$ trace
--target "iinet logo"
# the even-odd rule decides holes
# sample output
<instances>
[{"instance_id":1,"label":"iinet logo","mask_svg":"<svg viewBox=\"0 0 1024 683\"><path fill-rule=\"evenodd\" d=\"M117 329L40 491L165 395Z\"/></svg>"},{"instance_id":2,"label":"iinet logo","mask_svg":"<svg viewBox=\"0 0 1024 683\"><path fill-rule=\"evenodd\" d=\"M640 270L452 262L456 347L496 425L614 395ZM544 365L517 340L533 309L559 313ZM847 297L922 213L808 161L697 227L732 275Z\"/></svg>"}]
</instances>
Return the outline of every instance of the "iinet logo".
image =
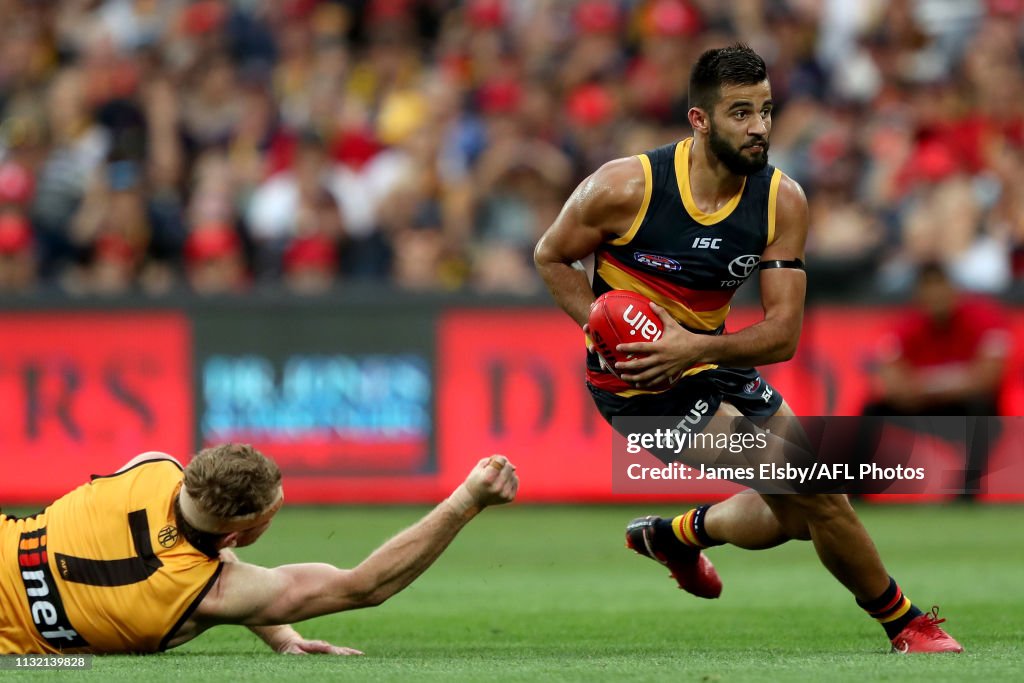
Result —
<instances>
[{"instance_id":1,"label":"iinet logo","mask_svg":"<svg viewBox=\"0 0 1024 683\"><path fill-rule=\"evenodd\" d=\"M642 310L636 309L635 313L631 318L631 314L634 310L634 305L630 304L624 311L622 317L625 322L631 327L630 334L633 335L639 334L643 339L653 342L659 340L662 334L662 331L655 322L648 317Z\"/></svg>"},{"instance_id":2,"label":"iinet logo","mask_svg":"<svg viewBox=\"0 0 1024 683\"><path fill-rule=\"evenodd\" d=\"M21 568L21 574L31 618L40 636L51 646L59 651L69 648L88 647L88 643L71 625L56 586L56 582L48 564L46 527L34 531L22 533L19 541L18 552L18 564Z\"/></svg>"}]
</instances>

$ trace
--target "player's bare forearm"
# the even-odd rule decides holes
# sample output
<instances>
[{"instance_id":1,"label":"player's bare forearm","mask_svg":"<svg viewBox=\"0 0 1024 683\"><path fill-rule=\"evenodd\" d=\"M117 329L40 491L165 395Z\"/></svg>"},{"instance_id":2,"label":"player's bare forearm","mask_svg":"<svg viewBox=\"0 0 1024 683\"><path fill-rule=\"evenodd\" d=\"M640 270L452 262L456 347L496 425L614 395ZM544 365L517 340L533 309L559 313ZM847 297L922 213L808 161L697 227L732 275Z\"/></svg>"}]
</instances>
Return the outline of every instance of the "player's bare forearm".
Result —
<instances>
[{"instance_id":1,"label":"player's bare forearm","mask_svg":"<svg viewBox=\"0 0 1024 683\"><path fill-rule=\"evenodd\" d=\"M249 625L279 624L302 621L317 616L378 605L402 590L430 567L460 531L480 511L481 506L466 494L463 485L453 495L437 506L418 522L387 541L353 569L342 569L326 564L311 563L281 566L273 570L279 585L265 607L241 622Z\"/></svg>"},{"instance_id":2,"label":"player's bare forearm","mask_svg":"<svg viewBox=\"0 0 1024 683\"><path fill-rule=\"evenodd\" d=\"M404 589L432 565L466 524L482 510L461 486L454 494L436 507L424 518L388 541L352 570L355 580L367 587L366 606L377 605Z\"/></svg>"},{"instance_id":3,"label":"player's bare forearm","mask_svg":"<svg viewBox=\"0 0 1024 683\"><path fill-rule=\"evenodd\" d=\"M624 380L634 383L638 388L645 388L673 380L688 368L706 364L714 364L726 367L745 367L781 362L790 359L797 349L802 322L806 275L800 270L775 270L761 275L764 316L762 321L734 333L720 336L695 334L682 327L660 306L652 304L652 310L659 316L665 332L656 342L632 342L618 345L617 351L638 355L633 359L616 363L616 369Z\"/></svg>"},{"instance_id":4,"label":"player's bare forearm","mask_svg":"<svg viewBox=\"0 0 1024 683\"><path fill-rule=\"evenodd\" d=\"M797 348L802 326L804 300L806 288L806 276L802 270L776 270L763 273L761 278L764 319L759 322L730 334L704 338L699 362L716 364L727 367L741 367L763 365L786 361L793 357Z\"/></svg>"},{"instance_id":5,"label":"player's bare forearm","mask_svg":"<svg viewBox=\"0 0 1024 683\"><path fill-rule=\"evenodd\" d=\"M279 654L317 654L340 655L363 655L362 651L350 647L338 646L322 640L310 640L305 638L290 625L276 625L272 626L248 626L249 630L266 643L270 649Z\"/></svg>"},{"instance_id":6,"label":"player's bare forearm","mask_svg":"<svg viewBox=\"0 0 1024 683\"><path fill-rule=\"evenodd\" d=\"M537 269L556 303L575 321L582 327L587 322L591 305L595 299L588 277L584 271L569 264L558 262L548 262L537 259L536 264Z\"/></svg>"},{"instance_id":7,"label":"player's bare forearm","mask_svg":"<svg viewBox=\"0 0 1024 683\"><path fill-rule=\"evenodd\" d=\"M768 319L730 335L714 336L691 333L680 326L660 306L652 305L652 309L658 314L666 331L659 341L619 344L617 348L622 352L638 354L636 359L615 363L615 369L625 381L632 382L639 388L648 388L674 379L690 367L707 364L714 364L726 367L746 367L781 362L793 357L800 332L800 319L790 320Z\"/></svg>"},{"instance_id":8,"label":"player's bare forearm","mask_svg":"<svg viewBox=\"0 0 1024 683\"><path fill-rule=\"evenodd\" d=\"M286 647L288 643L302 639L301 635L290 625L277 625L275 626L249 626L249 630L257 636L275 652L280 652Z\"/></svg>"},{"instance_id":9,"label":"player's bare forearm","mask_svg":"<svg viewBox=\"0 0 1024 683\"><path fill-rule=\"evenodd\" d=\"M783 362L792 358L797 348L800 332L800 319L793 321L763 321L733 333L716 337L708 337L698 364L715 364L727 367L740 367L757 366Z\"/></svg>"},{"instance_id":10,"label":"player's bare forearm","mask_svg":"<svg viewBox=\"0 0 1024 683\"><path fill-rule=\"evenodd\" d=\"M370 587L365 601L370 605L378 604L406 587L430 566L451 542L461 529L486 506L510 502L514 498L519 485L514 467L504 456L496 455L480 460L464 482L444 501L419 522L388 541L351 572L357 582Z\"/></svg>"}]
</instances>

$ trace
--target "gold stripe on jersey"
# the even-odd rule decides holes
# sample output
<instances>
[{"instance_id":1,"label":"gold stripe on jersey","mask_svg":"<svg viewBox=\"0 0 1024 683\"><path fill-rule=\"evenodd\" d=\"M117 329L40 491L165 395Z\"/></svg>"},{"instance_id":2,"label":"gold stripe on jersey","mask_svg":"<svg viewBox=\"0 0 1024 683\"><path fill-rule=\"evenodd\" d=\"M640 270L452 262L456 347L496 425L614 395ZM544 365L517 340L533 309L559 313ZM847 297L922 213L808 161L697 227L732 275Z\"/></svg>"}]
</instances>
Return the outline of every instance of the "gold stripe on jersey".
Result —
<instances>
[{"instance_id":1,"label":"gold stripe on jersey","mask_svg":"<svg viewBox=\"0 0 1024 683\"><path fill-rule=\"evenodd\" d=\"M671 316L683 325L694 330L713 331L723 324L730 309L730 303L715 310L695 312L678 301L669 298L646 283L613 265L608 260L600 259L597 268L597 274L613 289L634 291L645 296L667 310Z\"/></svg>"},{"instance_id":2,"label":"gold stripe on jersey","mask_svg":"<svg viewBox=\"0 0 1024 683\"><path fill-rule=\"evenodd\" d=\"M774 171L770 184L768 203L768 224L767 245L771 245L775 238L778 193L783 174L777 167Z\"/></svg>"},{"instance_id":3,"label":"gold stripe on jersey","mask_svg":"<svg viewBox=\"0 0 1024 683\"><path fill-rule=\"evenodd\" d=\"M644 197L640 209L628 231L621 236L615 239L610 241L610 244L619 246L627 244L631 241L638 231L646 216L650 203L653 192L652 170L649 158L646 154L635 155L641 163L644 175Z\"/></svg>"},{"instance_id":4,"label":"gold stripe on jersey","mask_svg":"<svg viewBox=\"0 0 1024 683\"><path fill-rule=\"evenodd\" d=\"M675 153L675 169L679 192L686 210L695 221L704 226L710 226L720 222L729 216L739 204L748 180L744 176L739 190L727 203L713 213L706 213L698 207L692 196L689 177L689 156L693 141L692 137L682 141L677 145Z\"/></svg>"}]
</instances>

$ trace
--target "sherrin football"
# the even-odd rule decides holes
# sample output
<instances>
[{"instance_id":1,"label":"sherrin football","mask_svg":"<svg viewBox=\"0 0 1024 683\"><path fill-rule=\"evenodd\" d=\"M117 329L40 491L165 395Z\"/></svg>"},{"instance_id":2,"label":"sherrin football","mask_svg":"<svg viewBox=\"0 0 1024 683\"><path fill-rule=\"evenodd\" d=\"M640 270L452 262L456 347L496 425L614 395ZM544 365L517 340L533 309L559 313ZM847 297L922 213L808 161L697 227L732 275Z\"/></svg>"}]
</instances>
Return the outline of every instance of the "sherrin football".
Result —
<instances>
[{"instance_id":1,"label":"sherrin football","mask_svg":"<svg viewBox=\"0 0 1024 683\"><path fill-rule=\"evenodd\" d=\"M614 290L602 294L591 306L588 323L589 334L595 349L603 358L611 371L615 375L614 363L629 360L639 356L616 351L617 344L636 342L654 342L661 338L664 330L661 320L650 308L651 300L644 296L635 292L622 290Z\"/></svg>"}]
</instances>

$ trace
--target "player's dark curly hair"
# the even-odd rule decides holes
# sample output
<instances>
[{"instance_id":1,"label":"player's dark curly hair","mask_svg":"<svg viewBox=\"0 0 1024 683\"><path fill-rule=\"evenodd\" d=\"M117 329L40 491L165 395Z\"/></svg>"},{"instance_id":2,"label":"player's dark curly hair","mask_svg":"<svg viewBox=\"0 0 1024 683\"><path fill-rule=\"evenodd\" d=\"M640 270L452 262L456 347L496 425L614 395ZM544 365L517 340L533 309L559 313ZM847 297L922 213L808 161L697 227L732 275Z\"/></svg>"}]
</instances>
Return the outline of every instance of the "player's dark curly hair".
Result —
<instances>
[{"instance_id":1,"label":"player's dark curly hair","mask_svg":"<svg viewBox=\"0 0 1024 683\"><path fill-rule=\"evenodd\" d=\"M689 86L689 105L711 113L720 96L722 85L753 85L768 79L766 64L760 56L746 44L738 43L727 47L707 50L698 59L691 72Z\"/></svg>"}]
</instances>

